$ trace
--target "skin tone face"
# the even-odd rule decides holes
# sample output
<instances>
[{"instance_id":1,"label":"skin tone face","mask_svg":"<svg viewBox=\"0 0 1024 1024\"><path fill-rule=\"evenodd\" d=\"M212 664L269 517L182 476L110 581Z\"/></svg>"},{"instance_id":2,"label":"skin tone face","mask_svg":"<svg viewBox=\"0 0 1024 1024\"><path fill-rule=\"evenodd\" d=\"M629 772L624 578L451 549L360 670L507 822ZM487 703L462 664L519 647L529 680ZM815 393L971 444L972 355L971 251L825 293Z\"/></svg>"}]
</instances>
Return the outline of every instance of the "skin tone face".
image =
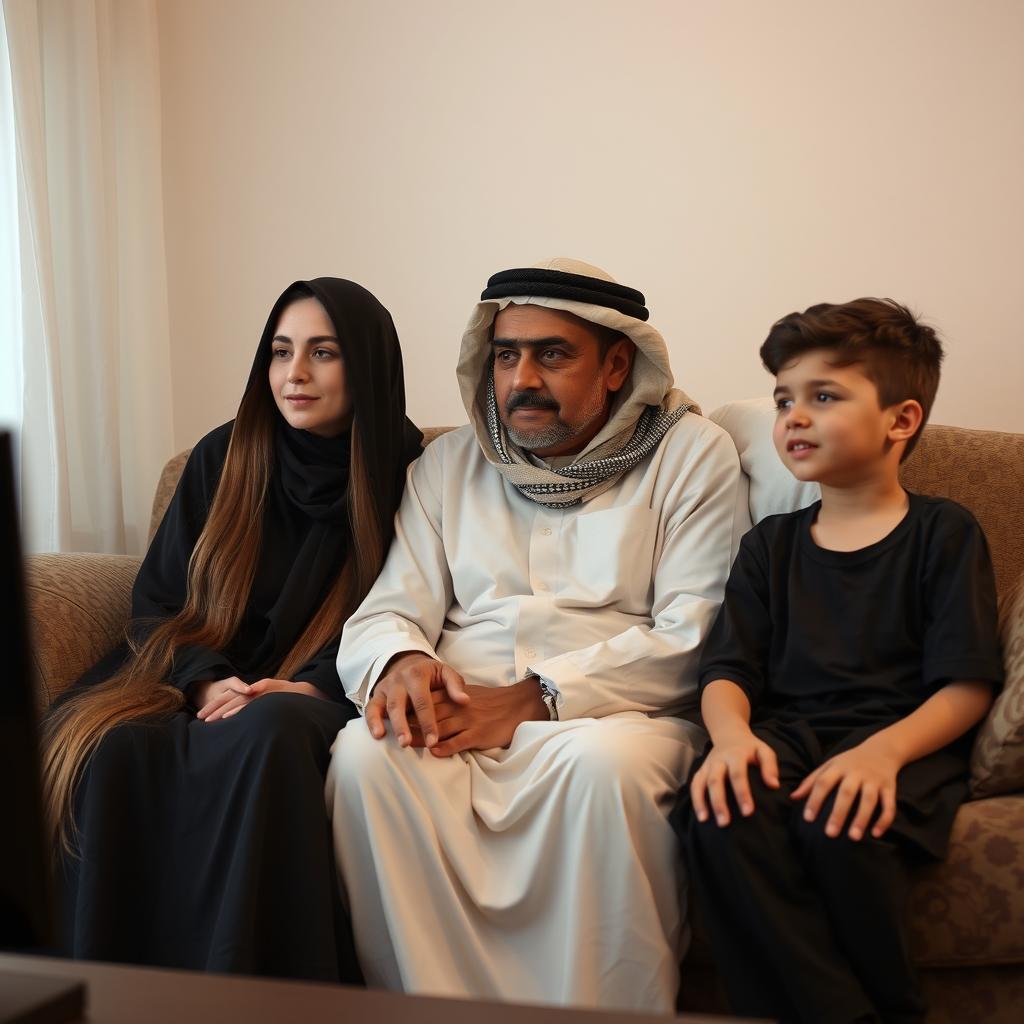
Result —
<instances>
[{"instance_id":1,"label":"skin tone face","mask_svg":"<svg viewBox=\"0 0 1024 1024\"><path fill-rule=\"evenodd\" d=\"M838 366L831 362L828 350L810 350L780 369L774 394L778 411L772 438L783 462L800 481L819 481L823 486L848 489L895 478L901 453L920 422L921 410L919 403L909 400L882 408L875 383L865 375L862 364Z\"/></svg>"},{"instance_id":2,"label":"skin tone face","mask_svg":"<svg viewBox=\"0 0 1024 1024\"><path fill-rule=\"evenodd\" d=\"M899 481L899 462L907 441L918 431L923 415L920 404L911 398L886 407L880 405L876 384L864 374L862 365L836 366L828 350L810 350L780 369L774 394L778 410L772 438L784 464L801 481L817 481L821 486L822 504L810 532L817 545L831 550L848 551L861 549L885 537L907 513L908 498Z\"/></svg>"},{"instance_id":3,"label":"skin tone face","mask_svg":"<svg viewBox=\"0 0 1024 1024\"><path fill-rule=\"evenodd\" d=\"M607 422L613 393L621 388L629 376L635 347L626 337L612 344L602 357L600 343L586 321L564 311L526 304L506 306L495 318L493 336L495 394L499 416L512 442L542 458L574 455L581 452Z\"/></svg>"},{"instance_id":4,"label":"skin tone face","mask_svg":"<svg viewBox=\"0 0 1024 1024\"><path fill-rule=\"evenodd\" d=\"M336 437L351 426L352 410L340 346L333 323L321 303L313 297L300 298L287 306L281 314L272 343L269 382L278 409L290 426L324 437Z\"/></svg>"}]
</instances>

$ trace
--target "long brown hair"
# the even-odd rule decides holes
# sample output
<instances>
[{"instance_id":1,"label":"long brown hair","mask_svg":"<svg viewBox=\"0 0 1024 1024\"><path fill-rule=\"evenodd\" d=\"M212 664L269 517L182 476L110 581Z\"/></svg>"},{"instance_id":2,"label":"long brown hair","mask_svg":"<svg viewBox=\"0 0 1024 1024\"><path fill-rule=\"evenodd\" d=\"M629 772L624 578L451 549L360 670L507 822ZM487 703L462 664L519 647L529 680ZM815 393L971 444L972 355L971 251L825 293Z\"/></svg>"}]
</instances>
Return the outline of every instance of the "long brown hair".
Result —
<instances>
[{"instance_id":1,"label":"long brown hair","mask_svg":"<svg viewBox=\"0 0 1024 1024\"><path fill-rule=\"evenodd\" d=\"M236 633L250 597L262 543L263 510L274 464L275 407L266 377L258 374L259 356L233 425L221 476L206 521L189 559L185 602L179 613L159 622L143 642L133 645L130 661L110 679L71 696L51 711L44 725L43 773L49 823L62 848L73 853L75 793L86 761L109 732L122 723L165 719L181 708L185 700L182 690L166 681L177 649L189 644L222 650ZM351 431L351 461L347 501L351 542L345 563L326 596L277 669L275 677L288 679L334 638L370 588L382 568L393 508L382 508L371 478L372 468L356 402ZM305 292L293 286L275 306L275 313Z\"/></svg>"}]
</instances>

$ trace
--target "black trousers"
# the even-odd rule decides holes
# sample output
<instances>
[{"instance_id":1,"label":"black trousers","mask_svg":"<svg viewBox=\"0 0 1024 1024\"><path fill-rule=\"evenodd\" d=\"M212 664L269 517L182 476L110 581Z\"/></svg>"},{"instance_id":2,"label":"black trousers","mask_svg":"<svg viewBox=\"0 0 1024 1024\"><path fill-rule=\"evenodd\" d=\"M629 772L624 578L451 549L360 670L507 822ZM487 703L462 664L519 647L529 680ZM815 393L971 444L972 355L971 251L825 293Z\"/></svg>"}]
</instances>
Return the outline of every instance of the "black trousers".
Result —
<instances>
[{"instance_id":1,"label":"black trousers","mask_svg":"<svg viewBox=\"0 0 1024 1024\"><path fill-rule=\"evenodd\" d=\"M772 1017L790 1024L844 1024L855 1021L922 1022L925 1014L906 947L903 918L908 888L908 855L886 836L852 841L844 833L832 839L823 832L833 803L830 797L814 822L803 821L803 801L791 801L788 794L824 759L816 752L789 745L772 733L754 729L779 755L780 789L766 788L756 767L749 772L755 809L749 819L741 816L730 792L731 823L722 829L711 816L699 824L684 795L672 819L683 842L693 900L702 919L734 1013Z\"/></svg>"}]
</instances>

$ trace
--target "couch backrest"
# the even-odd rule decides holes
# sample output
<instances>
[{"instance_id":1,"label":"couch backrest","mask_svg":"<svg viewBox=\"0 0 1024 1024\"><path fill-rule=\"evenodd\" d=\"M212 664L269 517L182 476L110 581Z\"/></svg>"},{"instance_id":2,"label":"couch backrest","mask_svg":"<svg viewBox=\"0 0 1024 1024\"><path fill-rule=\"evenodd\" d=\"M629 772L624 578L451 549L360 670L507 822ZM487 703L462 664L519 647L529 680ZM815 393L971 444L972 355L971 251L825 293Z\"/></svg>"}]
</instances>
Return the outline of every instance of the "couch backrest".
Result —
<instances>
[{"instance_id":1,"label":"couch backrest","mask_svg":"<svg viewBox=\"0 0 1024 1024\"><path fill-rule=\"evenodd\" d=\"M991 549L1000 596L1024 573L1024 434L979 430L929 423L912 457L907 460L901 474L904 484L912 491L951 498L969 508L983 527ZM168 461L161 476L154 499L150 530L151 539L168 505L189 453L185 450ZM451 427L424 427L424 445L428 444Z\"/></svg>"},{"instance_id":2,"label":"couch backrest","mask_svg":"<svg viewBox=\"0 0 1024 1024\"><path fill-rule=\"evenodd\" d=\"M901 478L905 486L912 491L951 498L969 509L979 521L989 542L1000 597L1024 574L1024 434L971 429L936 424L927 426L917 447L903 467Z\"/></svg>"}]
</instances>

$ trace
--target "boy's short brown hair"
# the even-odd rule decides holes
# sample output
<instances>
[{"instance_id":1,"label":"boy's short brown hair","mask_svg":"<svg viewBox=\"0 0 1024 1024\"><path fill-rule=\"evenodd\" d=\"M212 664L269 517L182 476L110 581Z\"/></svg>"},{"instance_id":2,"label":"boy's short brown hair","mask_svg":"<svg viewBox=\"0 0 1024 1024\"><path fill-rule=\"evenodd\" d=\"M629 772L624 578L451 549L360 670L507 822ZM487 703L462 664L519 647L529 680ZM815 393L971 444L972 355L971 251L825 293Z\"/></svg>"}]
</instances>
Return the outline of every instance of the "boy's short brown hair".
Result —
<instances>
[{"instance_id":1,"label":"boy's short brown hair","mask_svg":"<svg viewBox=\"0 0 1024 1024\"><path fill-rule=\"evenodd\" d=\"M906 458L914 448L931 411L939 381L943 350L935 330L919 321L908 308L890 299L861 298L844 304L823 303L810 307L802 313L792 313L775 322L760 350L761 361L773 375L795 358L813 349L826 349L834 353L836 366L863 363L865 375L875 384L882 409L910 398L919 402L923 411L921 427L907 442L901 458Z\"/></svg>"}]
</instances>

